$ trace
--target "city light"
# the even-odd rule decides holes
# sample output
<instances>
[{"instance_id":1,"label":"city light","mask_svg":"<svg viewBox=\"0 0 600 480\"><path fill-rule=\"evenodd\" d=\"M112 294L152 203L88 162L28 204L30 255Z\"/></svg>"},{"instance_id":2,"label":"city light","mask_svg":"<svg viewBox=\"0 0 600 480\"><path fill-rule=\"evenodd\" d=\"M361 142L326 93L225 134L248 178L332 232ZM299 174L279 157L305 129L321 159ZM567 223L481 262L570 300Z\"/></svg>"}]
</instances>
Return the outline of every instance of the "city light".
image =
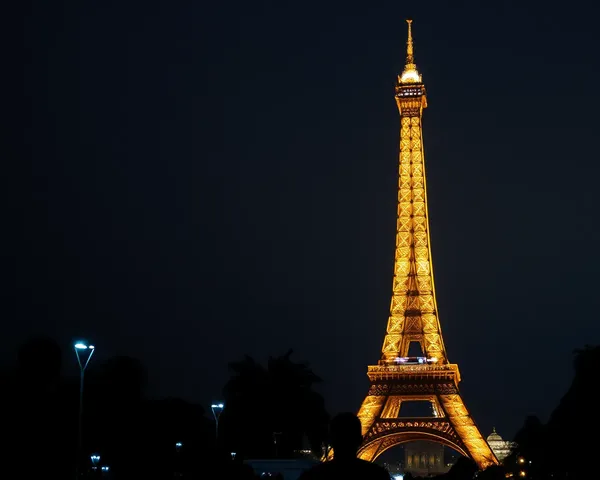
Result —
<instances>
[{"instance_id":1,"label":"city light","mask_svg":"<svg viewBox=\"0 0 600 480\"><path fill-rule=\"evenodd\" d=\"M518 459L518 463L520 464L524 464L525 463L525 459L523 457L519 457Z\"/></svg>"},{"instance_id":2,"label":"city light","mask_svg":"<svg viewBox=\"0 0 600 480\"><path fill-rule=\"evenodd\" d=\"M218 440L219 432L219 418L222 412L224 407L224 403L215 403L211 405L211 409L215 420L216 437Z\"/></svg>"},{"instance_id":3,"label":"city light","mask_svg":"<svg viewBox=\"0 0 600 480\"><path fill-rule=\"evenodd\" d=\"M526 476L526 472L522 470L519 472L519 476L521 477L525 477Z\"/></svg>"},{"instance_id":4,"label":"city light","mask_svg":"<svg viewBox=\"0 0 600 480\"><path fill-rule=\"evenodd\" d=\"M107 466L103 466L102 465L101 470L105 472L109 471L109 467Z\"/></svg>"},{"instance_id":5,"label":"city light","mask_svg":"<svg viewBox=\"0 0 600 480\"><path fill-rule=\"evenodd\" d=\"M404 476L402 474L398 474L393 476L394 480L403 480L404 478Z\"/></svg>"},{"instance_id":6,"label":"city light","mask_svg":"<svg viewBox=\"0 0 600 480\"><path fill-rule=\"evenodd\" d=\"M79 342L74 345L74 347L77 349L86 349L89 347L83 343Z\"/></svg>"},{"instance_id":7,"label":"city light","mask_svg":"<svg viewBox=\"0 0 600 480\"><path fill-rule=\"evenodd\" d=\"M175 446L177 447L175 448L180 448L182 447L182 443L180 442L176 442Z\"/></svg>"}]
</instances>

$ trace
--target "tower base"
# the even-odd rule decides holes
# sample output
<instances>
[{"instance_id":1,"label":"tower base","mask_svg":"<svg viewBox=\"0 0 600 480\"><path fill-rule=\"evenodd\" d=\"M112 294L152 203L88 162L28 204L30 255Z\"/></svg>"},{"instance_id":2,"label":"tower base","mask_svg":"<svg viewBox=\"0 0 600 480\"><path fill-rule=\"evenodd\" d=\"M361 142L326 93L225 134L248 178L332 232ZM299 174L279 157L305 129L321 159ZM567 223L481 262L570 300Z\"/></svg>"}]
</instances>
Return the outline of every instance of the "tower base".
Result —
<instances>
[{"instance_id":1,"label":"tower base","mask_svg":"<svg viewBox=\"0 0 600 480\"><path fill-rule=\"evenodd\" d=\"M420 440L425 440L439 443L451 448L475 461L481 470L498 463L497 459L469 414L458 390L460 375L456 364L445 364L443 365L380 365L367 367L371 386L358 414L362 425L363 443L358 452L358 457L371 462L389 448L403 443ZM403 402L416 401L430 402L432 409L432 417L400 417L400 410Z\"/></svg>"}]
</instances>

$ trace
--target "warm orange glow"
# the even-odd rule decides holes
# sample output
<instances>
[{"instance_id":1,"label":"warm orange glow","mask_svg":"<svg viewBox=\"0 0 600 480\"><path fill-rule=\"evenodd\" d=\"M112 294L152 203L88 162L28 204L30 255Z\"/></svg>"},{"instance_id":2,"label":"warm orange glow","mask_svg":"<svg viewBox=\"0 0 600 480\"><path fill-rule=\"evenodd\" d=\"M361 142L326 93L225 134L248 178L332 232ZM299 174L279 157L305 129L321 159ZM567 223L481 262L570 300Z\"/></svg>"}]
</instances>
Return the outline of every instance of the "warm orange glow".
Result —
<instances>
[{"instance_id":1,"label":"warm orange glow","mask_svg":"<svg viewBox=\"0 0 600 480\"><path fill-rule=\"evenodd\" d=\"M399 181L394 274L390 312L379 364L367 367L371 387L358 413L365 441L358 452L360 458L371 461L393 445L419 439L434 441L450 447L473 459L481 469L499 462L472 419L458 391L460 376L457 365L449 363L441 331L435 292L430 236L422 129L422 112L427 106L425 87L414 63L411 22L409 19L406 64L396 86L396 100L400 114ZM428 400L432 406L432 417L416 418L400 418L400 403L410 400ZM419 343L423 354L422 358L408 356L410 343Z\"/></svg>"},{"instance_id":2,"label":"warm orange glow","mask_svg":"<svg viewBox=\"0 0 600 480\"><path fill-rule=\"evenodd\" d=\"M400 78L400 83L420 83L422 77L418 72L415 65L405 68Z\"/></svg>"},{"instance_id":3,"label":"warm orange glow","mask_svg":"<svg viewBox=\"0 0 600 480\"><path fill-rule=\"evenodd\" d=\"M526 472L522 470L519 472L519 476L522 477L526 477Z\"/></svg>"},{"instance_id":4,"label":"warm orange glow","mask_svg":"<svg viewBox=\"0 0 600 480\"><path fill-rule=\"evenodd\" d=\"M523 464L525 463L525 459L522 457L518 457L518 462L519 464Z\"/></svg>"}]
</instances>

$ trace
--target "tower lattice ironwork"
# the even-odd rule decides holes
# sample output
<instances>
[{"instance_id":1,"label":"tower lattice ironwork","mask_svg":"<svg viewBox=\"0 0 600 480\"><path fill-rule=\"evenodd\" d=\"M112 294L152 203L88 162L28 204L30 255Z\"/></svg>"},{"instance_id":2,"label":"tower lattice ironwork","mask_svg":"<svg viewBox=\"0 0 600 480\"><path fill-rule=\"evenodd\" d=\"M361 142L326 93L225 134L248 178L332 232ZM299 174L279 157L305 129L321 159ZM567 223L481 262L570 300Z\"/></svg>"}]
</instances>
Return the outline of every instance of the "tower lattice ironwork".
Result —
<instances>
[{"instance_id":1,"label":"tower lattice ironwork","mask_svg":"<svg viewBox=\"0 0 600 480\"><path fill-rule=\"evenodd\" d=\"M392 301L381 358L377 365L367 367L371 386L358 414L362 424L364 441L359 451L359 457L371 461L392 446L413 440L430 440L446 445L471 458L482 468L497 463L497 459L468 412L459 391L460 373L457 365L449 363L442 336L435 296L428 218L425 170L421 122L423 109L427 107L425 87L414 62L411 23L408 19L408 37L405 69L398 77L395 95L401 118L400 138L398 212ZM432 415L420 417L402 417L402 406L414 401L429 402ZM420 346L421 356L409 357L409 348L413 342Z\"/></svg>"}]
</instances>

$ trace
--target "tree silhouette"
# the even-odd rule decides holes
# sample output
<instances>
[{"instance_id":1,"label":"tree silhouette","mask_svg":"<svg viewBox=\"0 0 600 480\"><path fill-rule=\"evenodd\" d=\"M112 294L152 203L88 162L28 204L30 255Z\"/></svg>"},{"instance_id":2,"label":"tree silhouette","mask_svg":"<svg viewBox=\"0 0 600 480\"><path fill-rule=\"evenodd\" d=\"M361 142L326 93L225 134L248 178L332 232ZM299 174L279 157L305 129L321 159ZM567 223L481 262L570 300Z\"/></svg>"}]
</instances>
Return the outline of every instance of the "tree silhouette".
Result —
<instances>
[{"instance_id":1,"label":"tree silhouette","mask_svg":"<svg viewBox=\"0 0 600 480\"><path fill-rule=\"evenodd\" d=\"M323 397L312 388L322 380L304 363L296 363L291 360L292 349L283 356L269 358L266 368L258 363L252 357L246 356L243 360L229 364L233 374L224 389L226 406L220 420L220 431L228 449L249 458L291 457L294 451L303 448L303 439L307 439L310 447L315 453L319 453L327 431L328 415L325 409Z\"/></svg>"},{"instance_id":2,"label":"tree silhouette","mask_svg":"<svg viewBox=\"0 0 600 480\"><path fill-rule=\"evenodd\" d=\"M537 417L528 417L524 425L515 436L515 440L518 445L517 450L504 461L506 468L516 476L523 469L528 478L577 479L595 478L597 468L594 460L598 444L593 412L590 406L596 402L596 386L600 377L600 346L588 346L574 352L574 364L575 374L571 385L552 414L547 424L543 425ZM522 463L518 461L521 456L524 460Z\"/></svg>"},{"instance_id":3,"label":"tree silhouette","mask_svg":"<svg viewBox=\"0 0 600 480\"><path fill-rule=\"evenodd\" d=\"M63 386L60 378L62 362L61 349L55 341L47 337L37 336L29 339L19 348L16 368L12 375L7 375L3 382L2 407L2 435L3 469L8 478L23 477L24 472L35 477L47 475L49 466L52 466L53 472L59 476L69 475L75 458L76 446L75 428L68 436L67 430L76 417L68 415L69 407L76 405L66 405L62 400Z\"/></svg>"},{"instance_id":4,"label":"tree silhouette","mask_svg":"<svg viewBox=\"0 0 600 480\"><path fill-rule=\"evenodd\" d=\"M575 375L570 388L562 398L557 408L553 411L547 424L547 435L545 445L547 454L546 458L547 470L551 469L559 475L563 475L573 478L592 478L597 472L596 462L593 460L597 454L598 438L597 420L594 420L595 409L591 406L597 403L597 386L600 379L600 346L587 346L583 349L576 350L574 360ZM560 455L551 454L560 445Z\"/></svg>"}]
</instances>

